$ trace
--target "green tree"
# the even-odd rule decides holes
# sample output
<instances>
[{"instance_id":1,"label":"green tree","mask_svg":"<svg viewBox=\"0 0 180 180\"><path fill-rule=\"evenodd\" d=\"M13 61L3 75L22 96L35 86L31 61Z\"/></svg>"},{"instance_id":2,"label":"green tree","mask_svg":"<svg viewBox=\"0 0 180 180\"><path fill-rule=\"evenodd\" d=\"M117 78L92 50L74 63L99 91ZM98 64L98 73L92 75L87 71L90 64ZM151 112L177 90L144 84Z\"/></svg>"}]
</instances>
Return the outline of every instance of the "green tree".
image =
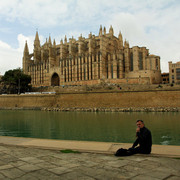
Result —
<instances>
[{"instance_id":1,"label":"green tree","mask_svg":"<svg viewBox=\"0 0 180 180\"><path fill-rule=\"evenodd\" d=\"M24 74L22 70L19 68L17 69L9 70L5 72L4 76L2 78L2 82L4 86L3 85L4 89L3 87L3 93L9 93L14 94L19 93L23 93L27 91L29 91L31 90L31 86L29 85L31 81L31 77L28 75Z\"/></svg>"}]
</instances>

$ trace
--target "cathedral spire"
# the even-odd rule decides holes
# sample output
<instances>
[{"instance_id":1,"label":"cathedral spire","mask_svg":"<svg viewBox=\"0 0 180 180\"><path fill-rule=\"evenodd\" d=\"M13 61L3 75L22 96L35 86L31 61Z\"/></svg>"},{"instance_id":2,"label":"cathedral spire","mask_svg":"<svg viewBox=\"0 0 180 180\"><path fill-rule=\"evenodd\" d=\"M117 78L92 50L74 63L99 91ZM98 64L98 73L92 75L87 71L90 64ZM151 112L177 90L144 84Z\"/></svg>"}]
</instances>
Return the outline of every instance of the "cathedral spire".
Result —
<instances>
[{"instance_id":1,"label":"cathedral spire","mask_svg":"<svg viewBox=\"0 0 180 180\"><path fill-rule=\"evenodd\" d=\"M49 34L49 41L48 39L49 46L52 46L51 37Z\"/></svg>"},{"instance_id":2,"label":"cathedral spire","mask_svg":"<svg viewBox=\"0 0 180 180\"><path fill-rule=\"evenodd\" d=\"M109 35L110 33L113 37L114 34L114 31L112 25L111 25L109 31Z\"/></svg>"},{"instance_id":3,"label":"cathedral spire","mask_svg":"<svg viewBox=\"0 0 180 180\"><path fill-rule=\"evenodd\" d=\"M106 32L106 27L105 26L103 31L105 36Z\"/></svg>"},{"instance_id":4,"label":"cathedral spire","mask_svg":"<svg viewBox=\"0 0 180 180\"><path fill-rule=\"evenodd\" d=\"M24 50L24 55L29 54L29 50L27 42L27 41L26 39Z\"/></svg>"},{"instance_id":5,"label":"cathedral spire","mask_svg":"<svg viewBox=\"0 0 180 180\"><path fill-rule=\"evenodd\" d=\"M38 31L36 31L35 40L35 41L39 41L39 38Z\"/></svg>"},{"instance_id":6,"label":"cathedral spire","mask_svg":"<svg viewBox=\"0 0 180 180\"><path fill-rule=\"evenodd\" d=\"M99 34L100 37L102 34L102 25L100 25Z\"/></svg>"},{"instance_id":7,"label":"cathedral spire","mask_svg":"<svg viewBox=\"0 0 180 180\"><path fill-rule=\"evenodd\" d=\"M26 73L28 72L28 65L30 57L29 56L29 50L28 45L26 40L23 54L23 72Z\"/></svg>"},{"instance_id":8,"label":"cathedral spire","mask_svg":"<svg viewBox=\"0 0 180 180\"><path fill-rule=\"evenodd\" d=\"M118 37L121 42L122 40L122 34L120 30L119 35Z\"/></svg>"},{"instance_id":9,"label":"cathedral spire","mask_svg":"<svg viewBox=\"0 0 180 180\"><path fill-rule=\"evenodd\" d=\"M123 39L121 31L120 30L118 37L120 45L120 48L123 49Z\"/></svg>"},{"instance_id":10,"label":"cathedral spire","mask_svg":"<svg viewBox=\"0 0 180 180\"><path fill-rule=\"evenodd\" d=\"M54 38L53 45L53 47L56 47L56 43Z\"/></svg>"},{"instance_id":11,"label":"cathedral spire","mask_svg":"<svg viewBox=\"0 0 180 180\"><path fill-rule=\"evenodd\" d=\"M38 32L37 30L36 33L34 43L34 48L39 48L40 46L40 42Z\"/></svg>"},{"instance_id":12,"label":"cathedral spire","mask_svg":"<svg viewBox=\"0 0 180 180\"><path fill-rule=\"evenodd\" d=\"M125 48L129 48L129 43L125 38L124 46Z\"/></svg>"},{"instance_id":13,"label":"cathedral spire","mask_svg":"<svg viewBox=\"0 0 180 180\"><path fill-rule=\"evenodd\" d=\"M67 43L67 39L66 34L64 39L65 45Z\"/></svg>"}]
</instances>

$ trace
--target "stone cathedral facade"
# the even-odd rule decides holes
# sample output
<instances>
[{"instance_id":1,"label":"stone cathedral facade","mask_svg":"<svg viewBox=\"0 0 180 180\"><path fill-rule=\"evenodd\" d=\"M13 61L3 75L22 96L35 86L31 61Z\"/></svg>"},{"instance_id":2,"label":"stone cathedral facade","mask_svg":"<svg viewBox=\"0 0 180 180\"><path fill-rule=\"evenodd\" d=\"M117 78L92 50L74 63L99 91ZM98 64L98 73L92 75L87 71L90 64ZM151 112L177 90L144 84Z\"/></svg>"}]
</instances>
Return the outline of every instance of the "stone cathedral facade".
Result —
<instances>
[{"instance_id":1,"label":"stone cathedral facade","mask_svg":"<svg viewBox=\"0 0 180 180\"><path fill-rule=\"evenodd\" d=\"M34 43L34 48L33 53L29 53L27 42L25 44L23 59L23 72L31 76L31 83L33 87L46 86L75 85L91 85L98 84L102 82L106 83L125 84L153 84L160 83L161 79L160 60L159 56L149 54L149 50L145 47L141 47L135 46L131 48L126 40L123 43L123 38L121 32L120 32L118 37L114 36L114 32L112 26L109 28L109 32L106 32L106 28L101 26L99 30L99 35L95 36L91 32L86 39L81 35L77 40L72 37L68 42L66 37L60 41L60 44L56 44L55 40L51 43L51 36L42 46L40 43L38 32L36 32Z\"/></svg>"}]
</instances>

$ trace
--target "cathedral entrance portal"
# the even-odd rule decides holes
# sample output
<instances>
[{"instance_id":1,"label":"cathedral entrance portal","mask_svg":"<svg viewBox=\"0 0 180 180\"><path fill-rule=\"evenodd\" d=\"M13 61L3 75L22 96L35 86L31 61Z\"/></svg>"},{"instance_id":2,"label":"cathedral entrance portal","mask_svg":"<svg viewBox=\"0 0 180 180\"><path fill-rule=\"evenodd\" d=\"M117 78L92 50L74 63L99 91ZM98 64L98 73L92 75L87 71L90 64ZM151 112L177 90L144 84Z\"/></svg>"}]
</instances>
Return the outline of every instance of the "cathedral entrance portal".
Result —
<instances>
[{"instance_id":1,"label":"cathedral entrance portal","mask_svg":"<svg viewBox=\"0 0 180 180\"><path fill-rule=\"evenodd\" d=\"M51 86L59 86L59 75L56 73L55 72L52 76L51 81Z\"/></svg>"}]
</instances>

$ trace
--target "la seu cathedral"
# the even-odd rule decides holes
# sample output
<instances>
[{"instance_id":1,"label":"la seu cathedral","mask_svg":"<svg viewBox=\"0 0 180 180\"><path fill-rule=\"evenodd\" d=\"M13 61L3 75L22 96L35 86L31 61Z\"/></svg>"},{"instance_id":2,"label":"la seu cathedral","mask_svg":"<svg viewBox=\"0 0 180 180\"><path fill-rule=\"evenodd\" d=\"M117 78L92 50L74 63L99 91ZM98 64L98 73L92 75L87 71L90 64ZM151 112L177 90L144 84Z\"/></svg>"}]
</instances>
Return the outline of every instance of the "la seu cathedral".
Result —
<instances>
[{"instance_id":1,"label":"la seu cathedral","mask_svg":"<svg viewBox=\"0 0 180 180\"><path fill-rule=\"evenodd\" d=\"M60 40L60 44L56 44L55 39L52 44L51 37L42 45L40 43L38 32L36 32L34 43L34 48L33 53L29 53L28 45L26 41L23 56L23 72L31 76L31 83L33 87L46 86L75 85L90 85L99 84L102 82L106 83L125 84L156 84L161 82L160 57L155 55L150 55L149 50L145 47L134 46L130 48L129 43L125 39L124 43L121 31L117 38L114 34L112 25L107 32L105 27L100 26L99 33L97 36L91 33L90 33L87 38L81 36L77 39L71 38L68 41L65 35L64 40Z\"/></svg>"}]
</instances>

